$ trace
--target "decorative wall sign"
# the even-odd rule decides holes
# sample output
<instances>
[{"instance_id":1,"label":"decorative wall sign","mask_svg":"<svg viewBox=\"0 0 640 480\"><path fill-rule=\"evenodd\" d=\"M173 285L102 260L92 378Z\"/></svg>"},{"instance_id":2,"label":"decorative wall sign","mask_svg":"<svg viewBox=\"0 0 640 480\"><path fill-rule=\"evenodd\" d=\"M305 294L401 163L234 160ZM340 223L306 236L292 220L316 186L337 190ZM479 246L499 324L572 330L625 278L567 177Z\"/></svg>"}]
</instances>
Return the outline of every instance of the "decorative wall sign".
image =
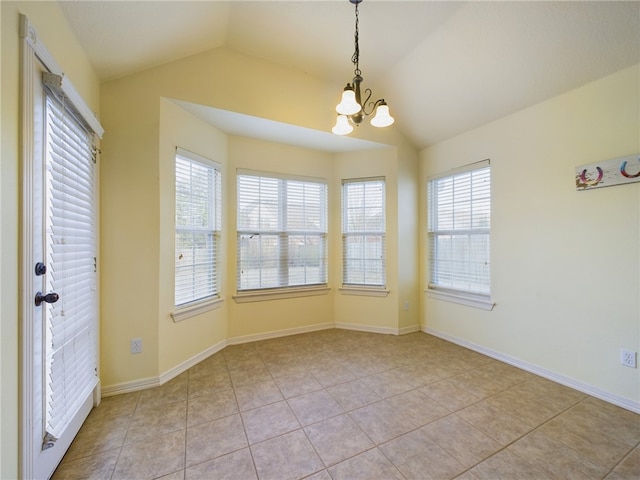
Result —
<instances>
[{"instance_id":1,"label":"decorative wall sign","mask_svg":"<svg viewBox=\"0 0 640 480\"><path fill-rule=\"evenodd\" d=\"M611 186L635 182L640 182L640 155L629 156L576 167L575 174L576 190L582 190Z\"/></svg>"}]
</instances>

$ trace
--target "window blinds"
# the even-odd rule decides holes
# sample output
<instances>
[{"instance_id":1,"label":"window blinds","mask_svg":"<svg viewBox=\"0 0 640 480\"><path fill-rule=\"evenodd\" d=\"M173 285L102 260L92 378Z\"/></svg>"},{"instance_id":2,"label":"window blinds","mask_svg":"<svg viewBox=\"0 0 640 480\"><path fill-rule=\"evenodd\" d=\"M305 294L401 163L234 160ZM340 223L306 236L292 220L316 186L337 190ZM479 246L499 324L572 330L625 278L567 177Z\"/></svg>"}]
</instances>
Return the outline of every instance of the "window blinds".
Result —
<instances>
[{"instance_id":1,"label":"window blinds","mask_svg":"<svg viewBox=\"0 0 640 480\"><path fill-rule=\"evenodd\" d=\"M47 290L59 293L59 301L46 305L45 353L46 359L46 430L56 437L61 434L97 383L96 354L97 307L95 277L96 273L95 176L95 164L92 135L73 115L71 109L47 89L46 98L46 149L48 202L46 206L47 258Z\"/></svg>"},{"instance_id":2,"label":"window blinds","mask_svg":"<svg viewBox=\"0 0 640 480\"><path fill-rule=\"evenodd\" d=\"M175 306L207 298L218 294L218 267L217 262L220 238L221 220L221 172L214 163L178 148L175 167L176 223L175 246Z\"/></svg>"},{"instance_id":3,"label":"window blinds","mask_svg":"<svg viewBox=\"0 0 640 480\"><path fill-rule=\"evenodd\" d=\"M430 180L428 186L429 212L428 225L430 269L430 287L448 289L483 295L490 295L490 228L491 216L490 167L484 166L476 169Z\"/></svg>"},{"instance_id":4,"label":"window blinds","mask_svg":"<svg viewBox=\"0 0 640 480\"><path fill-rule=\"evenodd\" d=\"M237 178L238 211L237 226L238 258L238 274L237 291L323 284L327 283L327 186L323 181L249 174L239 174Z\"/></svg>"},{"instance_id":5,"label":"window blinds","mask_svg":"<svg viewBox=\"0 0 640 480\"><path fill-rule=\"evenodd\" d=\"M343 216L342 220L343 236L343 285L386 286L385 271L386 252L385 247L385 179L371 179L369 180L343 180Z\"/></svg>"}]
</instances>

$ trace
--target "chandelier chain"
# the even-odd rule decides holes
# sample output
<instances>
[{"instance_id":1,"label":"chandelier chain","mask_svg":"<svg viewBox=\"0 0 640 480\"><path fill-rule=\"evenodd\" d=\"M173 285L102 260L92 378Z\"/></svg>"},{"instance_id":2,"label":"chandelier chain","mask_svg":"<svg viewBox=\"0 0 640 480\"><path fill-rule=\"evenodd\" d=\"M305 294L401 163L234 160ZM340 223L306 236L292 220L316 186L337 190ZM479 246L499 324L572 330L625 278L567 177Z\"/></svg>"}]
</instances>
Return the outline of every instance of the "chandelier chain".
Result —
<instances>
[{"instance_id":1,"label":"chandelier chain","mask_svg":"<svg viewBox=\"0 0 640 480\"><path fill-rule=\"evenodd\" d=\"M359 68L359 16L358 3L355 3L355 22L354 45L354 53L352 57L352 62L355 67L355 74L358 76L362 74Z\"/></svg>"}]
</instances>

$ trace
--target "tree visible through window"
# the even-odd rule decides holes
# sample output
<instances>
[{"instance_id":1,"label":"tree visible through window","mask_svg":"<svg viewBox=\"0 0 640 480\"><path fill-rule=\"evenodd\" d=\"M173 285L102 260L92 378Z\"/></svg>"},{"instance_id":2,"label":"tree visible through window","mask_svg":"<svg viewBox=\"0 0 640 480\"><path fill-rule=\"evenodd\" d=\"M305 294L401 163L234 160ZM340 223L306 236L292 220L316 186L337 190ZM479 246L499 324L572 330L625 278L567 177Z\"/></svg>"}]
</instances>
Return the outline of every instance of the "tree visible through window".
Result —
<instances>
[{"instance_id":1,"label":"tree visible through window","mask_svg":"<svg viewBox=\"0 0 640 480\"><path fill-rule=\"evenodd\" d=\"M218 275L217 256L219 247L221 216L221 172L215 163L179 148L176 155L175 175L176 179L176 186L175 282L175 304L176 306L218 295Z\"/></svg>"},{"instance_id":2,"label":"tree visible through window","mask_svg":"<svg viewBox=\"0 0 640 480\"><path fill-rule=\"evenodd\" d=\"M342 213L343 247L343 285L377 286L381 287L386 285L385 270L386 253L385 248L385 179L369 179L365 180L343 180Z\"/></svg>"},{"instance_id":3,"label":"tree visible through window","mask_svg":"<svg viewBox=\"0 0 640 480\"><path fill-rule=\"evenodd\" d=\"M265 175L239 174L237 178L237 193L238 199L237 222L238 268L237 291L327 284L327 187L325 182Z\"/></svg>"},{"instance_id":4,"label":"tree visible through window","mask_svg":"<svg viewBox=\"0 0 640 480\"><path fill-rule=\"evenodd\" d=\"M490 167L483 163L482 167L471 170L430 180L428 184L428 220L430 288L447 290L489 297L490 293L490 249L491 195Z\"/></svg>"}]
</instances>

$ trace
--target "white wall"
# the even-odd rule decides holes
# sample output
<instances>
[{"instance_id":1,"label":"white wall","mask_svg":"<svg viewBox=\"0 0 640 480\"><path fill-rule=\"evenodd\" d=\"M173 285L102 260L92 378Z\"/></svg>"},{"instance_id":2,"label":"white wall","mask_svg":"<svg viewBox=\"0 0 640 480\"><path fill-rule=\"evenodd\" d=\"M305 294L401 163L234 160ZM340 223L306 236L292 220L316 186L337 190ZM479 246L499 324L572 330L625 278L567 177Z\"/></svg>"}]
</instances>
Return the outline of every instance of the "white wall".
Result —
<instances>
[{"instance_id":1,"label":"white wall","mask_svg":"<svg viewBox=\"0 0 640 480\"><path fill-rule=\"evenodd\" d=\"M492 240L491 257L492 295L497 306L490 312L424 297L423 327L430 331L509 357L524 364L558 376L560 380L632 408L640 409L640 370L620 366L620 347L640 352L640 183L583 191L575 190L574 170L575 166L640 153L640 107L638 66L625 70L429 148L421 152L421 186L426 185L427 176L447 171L451 168L487 158L491 159L492 183ZM420 219L422 232L426 231L426 202L423 197Z\"/></svg>"}]
</instances>

